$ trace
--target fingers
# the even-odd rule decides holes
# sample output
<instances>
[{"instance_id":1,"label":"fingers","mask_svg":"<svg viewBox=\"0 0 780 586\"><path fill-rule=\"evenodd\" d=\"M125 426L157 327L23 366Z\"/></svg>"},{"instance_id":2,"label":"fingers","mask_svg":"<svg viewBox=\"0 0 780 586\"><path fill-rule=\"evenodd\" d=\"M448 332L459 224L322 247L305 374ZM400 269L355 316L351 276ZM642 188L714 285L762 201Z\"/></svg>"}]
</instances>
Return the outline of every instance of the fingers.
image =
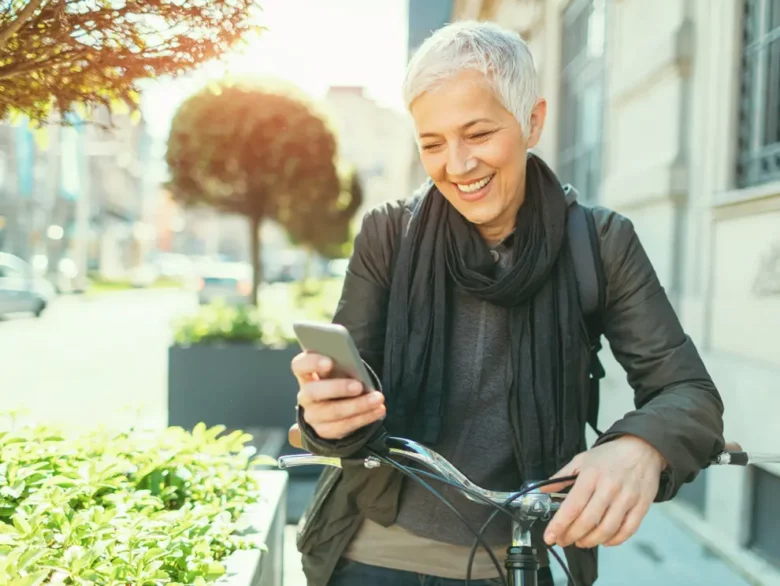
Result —
<instances>
[{"instance_id":1,"label":"fingers","mask_svg":"<svg viewBox=\"0 0 780 586\"><path fill-rule=\"evenodd\" d=\"M568 480L557 483L546 485L539 488L540 492L547 494L552 493L557 493L561 492L575 483L575 480ZM561 471L551 478L550 480L561 477L571 476L575 473Z\"/></svg>"},{"instance_id":2,"label":"fingers","mask_svg":"<svg viewBox=\"0 0 780 586\"><path fill-rule=\"evenodd\" d=\"M623 543L635 534L639 528L642 520L647 513L653 501L640 500L628 513L625 517L617 533L610 539L603 544L609 547L619 545Z\"/></svg>"},{"instance_id":3,"label":"fingers","mask_svg":"<svg viewBox=\"0 0 780 586\"><path fill-rule=\"evenodd\" d=\"M606 511L598 525L589 532L583 536L575 537L574 541L578 547L585 548L592 548L607 542L615 537L623 524L628 514L638 503L640 498L638 493L632 490L624 490L610 500L607 505Z\"/></svg>"},{"instance_id":4,"label":"fingers","mask_svg":"<svg viewBox=\"0 0 780 586\"><path fill-rule=\"evenodd\" d=\"M602 481L596 487L582 511L565 531L561 533L557 543L562 547L566 547L578 541L600 527L603 522L607 510L619 493L619 485ZM613 530L617 531L619 524Z\"/></svg>"},{"instance_id":5,"label":"fingers","mask_svg":"<svg viewBox=\"0 0 780 586\"><path fill-rule=\"evenodd\" d=\"M313 403L332 400L359 397L364 391L364 385L358 381L351 379L325 379L307 382L302 385L297 397L299 405L305 407L309 406ZM374 391L366 394L375 397L376 395L383 396L379 392Z\"/></svg>"},{"instance_id":6,"label":"fingers","mask_svg":"<svg viewBox=\"0 0 780 586\"><path fill-rule=\"evenodd\" d=\"M553 517L545 532L544 538L547 545L561 544L561 538L566 535L573 523L584 511L596 489L595 475L586 473L579 476L560 508ZM589 514L596 515L595 509ZM600 521L600 517L596 522Z\"/></svg>"},{"instance_id":7,"label":"fingers","mask_svg":"<svg viewBox=\"0 0 780 586\"><path fill-rule=\"evenodd\" d=\"M357 397L339 399L335 398L329 400L313 402L305 401L300 403L304 410L305 421L313 426L351 418L384 407L384 397L380 392L373 391ZM313 385L318 383L308 383Z\"/></svg>"},{"instance_id":8,"label":"fingers","mask_svg":"<svg viewBox=\"0 0 780 586\"><path fill-rule=\"evenodd\" d=\"M739 443L735 442L726 442L725 447L724 445L724 450L730 452L737 452L744 451L742 447Z\"/></svg>"},{"instance_id":9,"label":"fingers","mask_svg":"<svg viewBox=\"0 0 780 586\"><path fill-rule=\"evenodd\" d=\"M356 431L381 419L385 414L385 408L382 404L381 406L370 411L348 418L321 424L317 426L313 426L318 435L324 439L341 439Z\"/></svg>"},{"instance_id":10,"label":"fingers","mask_svg":"<svg viewBox=\"0 0 780 586\"><path fill-rule=\"evenodd\" d=\"M301 387L306 383L328 374L333 369L333 363L331 359L315 353L303 352L295 356L291 363L292 372L298 381Z\"/></svg>"},{"instance_id":11,"label":"fingers","mask_svg":"<svg viewBox=\"0 0 780 586\"><path fill-rule=\"evenodd\" d=\"M550 480L576 475L580 464L581 459L578 455L568 464L551 477ZM543 486L539 488L540 492L545 493L555 493L560 492L573 485L575 481L572 480Z\"/></svg>"},{"instance_id":12,"label":"fingers","mask_svg":"<svg viewBox=\"0 0 780 586\"><path fill-rule=\"evenodd\" d=\"M314 353L304 352L297 355L291 362L292 371L299 383L300 388L297 398L297 403L302 409L303 418L322 439L340 439L380 419L385 416L384 395L380 392L374 391L366 392L363 383L350 379L334 379L324 378L333 371L333 362L330 358Z\"/></svg>"},{"instance_id":13,"label":"fingers","mask_svg":"<svg viewBox=\"0 0 780 586\"><path fill-rule=\"evenodd\" d=\"M578 473L578 479L548 526L544 536L546 544L566 547L575 542L579 547L590 548L601 544L616 545L623 542L635 533L657 494L660 474L664 464L663 456L647 443L628 437L620 438L592 449L576 457L572 462L580 461L579 465L565 467L559 475Z\"/></svg>"}]
</instances>

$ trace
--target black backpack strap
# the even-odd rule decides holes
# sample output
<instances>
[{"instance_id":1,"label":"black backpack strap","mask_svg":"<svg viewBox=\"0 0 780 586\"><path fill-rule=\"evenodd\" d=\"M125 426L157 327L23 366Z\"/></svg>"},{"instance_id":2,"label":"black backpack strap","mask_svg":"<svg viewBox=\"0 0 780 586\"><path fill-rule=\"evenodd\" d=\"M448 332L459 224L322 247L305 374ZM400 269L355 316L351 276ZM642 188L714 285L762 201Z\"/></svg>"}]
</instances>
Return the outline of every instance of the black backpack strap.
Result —
<instances>
[{"instance_id":1,"label":"black backpack strap","mask_svg":"<svg viewBox=\"0 0 780 586\"><path fill-rule=\"evenodd\" d=\"M602 349L601 340L606 285L600 253L599 239L591 209L578 203L576 199L576 192L571 188L567 193L569 208L567 221L568 239L573 261L581 305L588 333L590 346L588 411L587 422L598 435L603 435L598 428L598 419L600 396L600 382L606 373L597 354Z\"/></svg>"}]
</instances>

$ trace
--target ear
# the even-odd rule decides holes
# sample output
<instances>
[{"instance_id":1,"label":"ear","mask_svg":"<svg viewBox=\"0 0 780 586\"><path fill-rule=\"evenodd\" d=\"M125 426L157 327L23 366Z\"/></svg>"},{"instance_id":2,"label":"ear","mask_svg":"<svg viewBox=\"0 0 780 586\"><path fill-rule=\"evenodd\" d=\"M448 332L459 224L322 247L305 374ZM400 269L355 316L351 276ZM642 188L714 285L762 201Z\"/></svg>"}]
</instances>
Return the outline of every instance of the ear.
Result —
<instances>
[{"instance_id":1,"label":"ear","mask_svg":"<svg viewBox=\"0 0 780 586\"><path fill-rule=\"evenodd\" d=\"M526 148L529 149L534 148L540 140L546 119L547 111L547 103L545 99L539 98L532 111L530 117L528 138Z\"/></svg>"}]
</instances>

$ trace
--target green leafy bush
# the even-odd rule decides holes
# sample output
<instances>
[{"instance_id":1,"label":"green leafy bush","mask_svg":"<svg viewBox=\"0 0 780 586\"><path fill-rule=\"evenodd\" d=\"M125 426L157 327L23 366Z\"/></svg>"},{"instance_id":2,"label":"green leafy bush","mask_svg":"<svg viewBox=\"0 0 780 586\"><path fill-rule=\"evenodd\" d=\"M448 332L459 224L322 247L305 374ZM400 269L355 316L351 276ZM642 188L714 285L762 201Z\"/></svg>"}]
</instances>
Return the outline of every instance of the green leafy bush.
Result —
<instances>
[{"instance_id":1,"label":"green leafy bush","mask_svg":"<svg viewBox=\"0 0 780 586\"><path fill-rule=\"evenodd\" d=\"M279 319L262 318L257 308L250 306L229 306L219 301L202 307L196 313L181 317L174 321L174 340L176 344L181 345L224 343L253 343L272 347L285 345L291 340L285 335Z\"/></svg>"},{"instance_id":2,"label":"green leafy bush","mask_svg":"<svg viewBox=\"0 0 780 586\"><path fill-rule=\"evenodd\" d=\"M174 343L178 345L250 343L268 347L281 347L297 343L292 326L295 321L331 321L343 287L343 279L330 278L310 281L306 283L282 283L265 286L261 292L259 307L249 306L230 306L221 301L200 307L196 312L178 318L173 322Z\"/></svg>"},{"instance_id":3,"label":"green leafy bush","mask_svg":"<svg viewBox=\"0 0 780 586\"><path fill-rule=\"evenodd\" d=\"M0 586L36 586L43 583L94 585L203 584L214 581L225 572L223 561L234 551L253 547L249 541L237 534L239 518L249 505L260 500L259 487L248 466L254 449L244 444L252 437L240 431L220 436L225 428L220 426L208 429L201 423L190 433L174 427L158 432L121 432L97 431L70 438L49 427L38 427L0 433Z\"/></svg>"}]
</instances>

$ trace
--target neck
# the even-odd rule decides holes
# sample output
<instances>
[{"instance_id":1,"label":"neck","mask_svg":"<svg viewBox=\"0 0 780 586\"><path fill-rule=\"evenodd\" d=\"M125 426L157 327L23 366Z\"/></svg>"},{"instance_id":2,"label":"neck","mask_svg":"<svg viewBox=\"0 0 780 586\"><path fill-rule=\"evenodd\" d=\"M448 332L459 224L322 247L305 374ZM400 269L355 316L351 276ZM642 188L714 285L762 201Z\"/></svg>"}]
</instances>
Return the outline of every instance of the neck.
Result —
<instances>
[{"instance_id":1,"label":"neck","mask_svg":"<svg viewBox=\"0 0 780 586\"><path fill-rule=\"evenodd\" d=\"M510 225L499 226L489 225L491 226L483 225L477 227L480 234L485 242L491 247L497 244L506 238L514 229L514 222Z\"/></svg>"}]
</instances>

